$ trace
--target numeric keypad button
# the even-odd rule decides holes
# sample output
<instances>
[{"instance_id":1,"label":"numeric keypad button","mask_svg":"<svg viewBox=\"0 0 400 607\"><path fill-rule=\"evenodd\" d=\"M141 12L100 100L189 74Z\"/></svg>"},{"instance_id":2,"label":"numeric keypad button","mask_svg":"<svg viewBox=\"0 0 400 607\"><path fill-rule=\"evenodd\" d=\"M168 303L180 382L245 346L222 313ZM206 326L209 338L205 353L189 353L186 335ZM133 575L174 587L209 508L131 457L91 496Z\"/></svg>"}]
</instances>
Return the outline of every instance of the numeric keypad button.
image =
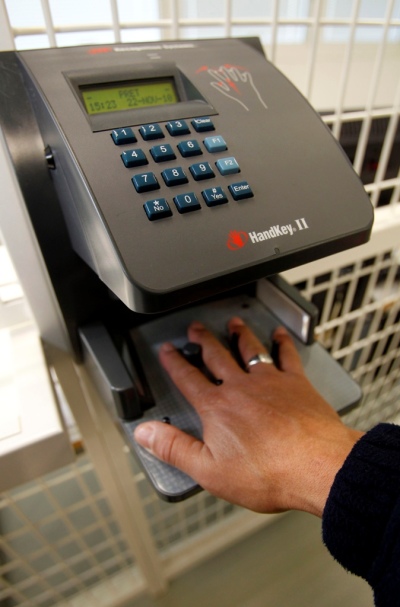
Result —
<instances>
[{"instance_id":1,"label":"numeric keypad button","mask_svg":"<svg viewBox=\"0 0 400 607\"><path fill-rule=\"evenodd\" d=\"M111 136L115 144L116 145L120 145L134 143L137 141L136 137L133 132L132 128L127 127L125 128L121 128L115 129L111 132Z\"/></svg>"},{"instance_id":2,"label":"numeric keypad button","mask_svg":"<svg viewBox=\"0 0 400 607\"><path fill-rule=\"evenodd\" d=\"M189 193L181 194L174 197L174 202L178 210L181 214L201 209L201 206L196 196L193 192Z\"/></svg>"},{"instance_id":3,"label":"numeric keypad button","mask_svg":"<svg viewBox=\"0 0 400 607\"><path fill-rule=\"evenodd\" d=\"M192 140L183 141L179 143L177 147L180 153L184 157L189 157L203 154L200 145L196 139L190 139Z\"/></svg>"},{"instance_id":4,"label":"numeric keypad button","mask_svg":"<svg viewBox=\"0 0 400 607\"><path fill-rule=\"evenodd\" d=\"M174 168L164 170L161 174L163 178L166 185L170 187L186 183L189 183L186 175L182 168L183 167L176 167Z\"/></svg>"},{"instance_id":5,"label":"numeric keypad button","mask_svg":"<svg viewBox=\"0 0 400 607\"><path fill-rule=\"evenodd\" d=\"M150 140L164 138L164 134L160 125L156 123L148 124L139 127L139 131L141 135L144 140Z\"/></svg>"},{"instance_id":6,"label":"numeric keypad button","mask_svg":"<svg viewBox=\"0 0 400 607\"><path fill-rule=\"evenodd\" d=\"M154 173L152 172L145 172L147 173L138 174L132 177L132 182L137 192L142 193L140 192L145 192L161 188Z\"/></svg>"},{"instance_id":7,"label":"numeric keypad button","mask_svg":"<svg viewBox=\"0 0 400 607\"><path fill-rule=\"evenodd\" d=\"M190 166L189 169L194 179L197 181L208 179L214 177L215 175L213 170L208 162L201 162L203 163L198 163Z\"/></svg>"},{"instance_id":8,"label":"numeric keypad button","mask_svg":"<svg viewBox=\"0 0 400 607\"><path fill-rule=\"evenodd\" d=\"M190 130L185 120L174 120L174 121L167 122L166 127L168 131L171 136L176 136L188 134L190 133Z\"/></svg>"},{"instance_id":9,"label":"numeric keypad button","mask_svg":"<svg viewBox=\"0 0 400 607\"><path fill-rule=\"evenodd\" d=\"M156 163L160 162L176 159L176 156L170 144L161 144L163 145L158 145L151 148L150 152Z\"/></svg>"},{"instance_id":10,"label":"numeric keypad button","mask_svg":"<svg viewBox=\"0 0 400 607\"><path fill-rule=\"evenodd\" d=\"M124 164L128 168L135 167L148 164L148 161L142 149L132 149L124 151L121 155L121 158Z\"/></svg>"}]
</instances>

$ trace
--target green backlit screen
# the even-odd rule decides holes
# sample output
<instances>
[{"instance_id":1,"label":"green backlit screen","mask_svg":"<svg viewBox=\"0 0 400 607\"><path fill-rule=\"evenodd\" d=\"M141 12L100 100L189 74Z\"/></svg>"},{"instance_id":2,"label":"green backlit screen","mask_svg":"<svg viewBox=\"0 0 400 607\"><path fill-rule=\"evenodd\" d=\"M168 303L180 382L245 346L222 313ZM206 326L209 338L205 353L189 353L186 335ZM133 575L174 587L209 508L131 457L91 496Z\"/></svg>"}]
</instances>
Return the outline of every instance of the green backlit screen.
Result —
<instances>
[{"instance_id":1,"label":"green backlit screen","mask_svg":"<svg viewBox=\"0 0 400 607\"><path fill-rule=\"evenodd\" d=\"M80 89L86 110L89 115L128 110L140 108L159 106L176 103L179 101L172 77L167 79L158 79L118 83L111 85L82 86Z\"/></svg>"}]
</instances>

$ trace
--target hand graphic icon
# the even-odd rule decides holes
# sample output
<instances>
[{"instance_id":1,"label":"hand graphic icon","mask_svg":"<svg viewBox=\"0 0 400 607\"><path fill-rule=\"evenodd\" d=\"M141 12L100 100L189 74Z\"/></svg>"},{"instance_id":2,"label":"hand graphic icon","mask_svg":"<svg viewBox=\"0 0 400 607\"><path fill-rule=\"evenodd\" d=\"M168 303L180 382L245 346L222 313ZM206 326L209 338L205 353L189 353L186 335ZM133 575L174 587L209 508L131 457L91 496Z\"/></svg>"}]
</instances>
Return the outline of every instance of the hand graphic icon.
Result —
<instances>
[{"instance_id":1,"label":"hand graphic icon","mask_svg":"<svg viewBox=\"0 0 400 607\"><path fill-rule=\"evenodd\" d=\"M233 66L224 65L216 69L208 69L208 72L213 79L210 85L222 94L232 99L241 105L246 111L250 111L249 102L254 95L265 109L268 107L262 98L254 83L251 73ZM241 97L245 98L244 102Z\"/></svg>"}]
</instances>

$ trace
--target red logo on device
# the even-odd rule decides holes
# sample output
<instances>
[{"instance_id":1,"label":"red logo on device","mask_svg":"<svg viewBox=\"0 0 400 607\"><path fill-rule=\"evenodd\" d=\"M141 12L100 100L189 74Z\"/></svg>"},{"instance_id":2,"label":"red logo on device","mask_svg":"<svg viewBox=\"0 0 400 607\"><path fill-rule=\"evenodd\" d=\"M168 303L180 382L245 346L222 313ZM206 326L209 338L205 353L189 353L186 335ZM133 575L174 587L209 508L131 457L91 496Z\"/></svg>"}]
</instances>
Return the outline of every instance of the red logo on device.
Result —
<instances>
[{"instance_id":1,"label":"red logo on device","mask_svg":"<svg viewBox=\"0 0 400 607\"><path fill-rule=\"evenodd\" d=\"M248 233L241 231L231 231L228 236L227 243L227 247L231 250L236 250L244 247L247 242L249 237Z\"/></svg>"}]
</instances>

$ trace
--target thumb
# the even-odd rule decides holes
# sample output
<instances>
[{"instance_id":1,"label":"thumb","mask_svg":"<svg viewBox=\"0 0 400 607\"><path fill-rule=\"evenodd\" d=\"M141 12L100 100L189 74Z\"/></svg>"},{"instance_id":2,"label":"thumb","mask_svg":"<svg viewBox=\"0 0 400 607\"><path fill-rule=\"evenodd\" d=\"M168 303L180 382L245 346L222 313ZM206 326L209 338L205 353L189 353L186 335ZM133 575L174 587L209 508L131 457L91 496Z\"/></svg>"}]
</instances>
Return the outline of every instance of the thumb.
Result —
<instances>
[{"instance_id":1,"label":"thumb","mask_svg":"<svg viewBox=\"0 0 400 607\"><path fill-rule=\"evenodd\" d=\"M180 430L174 426L160 422L147 422L139 425L134 432L134 437L138 444L149 451L159 459L181 470L196 480L198 480L199 473L204 461L206 447L204 443Z\"/></svg>"}]
</instances>

